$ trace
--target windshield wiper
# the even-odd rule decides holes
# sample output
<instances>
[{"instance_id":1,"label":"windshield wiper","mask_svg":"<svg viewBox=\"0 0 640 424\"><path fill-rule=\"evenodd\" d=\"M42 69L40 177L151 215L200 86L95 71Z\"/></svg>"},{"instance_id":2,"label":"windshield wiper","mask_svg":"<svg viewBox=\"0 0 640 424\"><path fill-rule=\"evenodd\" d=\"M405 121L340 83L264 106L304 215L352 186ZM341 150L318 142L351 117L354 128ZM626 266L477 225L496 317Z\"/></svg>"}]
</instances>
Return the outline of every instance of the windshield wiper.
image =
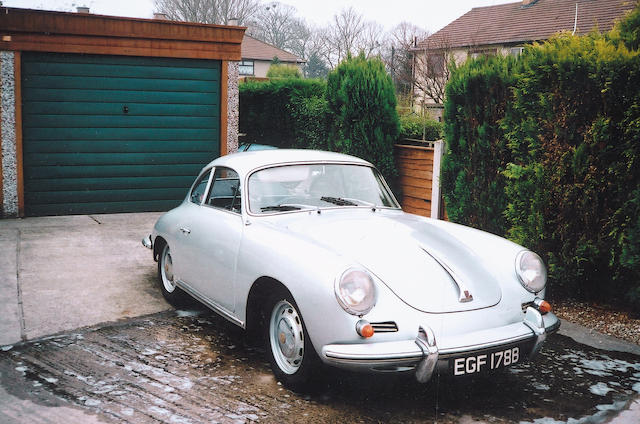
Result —
<instances>
[{"instance_id":1,"label":"windshield wiper","mask_svg":"<svg viewBox=\"0 0 640 424\"><path fill-rule=\"evenodd\" d=\"M358 206L358 204L350 200L344 198L334 197L322 196L320 200L340 206Z\"/></svg>"},{"instance_id":2,"label":"windshield wiper","mask_svg":"<svg viewBox=\"0 0 640 424\"><path fill-rule=\"evenodd\" d=\"M260 208L261 212L274 211L291 211L303 209L301 207L292 205L271 205L273 206L268 206Z\"/></svg>"}]
</instances>

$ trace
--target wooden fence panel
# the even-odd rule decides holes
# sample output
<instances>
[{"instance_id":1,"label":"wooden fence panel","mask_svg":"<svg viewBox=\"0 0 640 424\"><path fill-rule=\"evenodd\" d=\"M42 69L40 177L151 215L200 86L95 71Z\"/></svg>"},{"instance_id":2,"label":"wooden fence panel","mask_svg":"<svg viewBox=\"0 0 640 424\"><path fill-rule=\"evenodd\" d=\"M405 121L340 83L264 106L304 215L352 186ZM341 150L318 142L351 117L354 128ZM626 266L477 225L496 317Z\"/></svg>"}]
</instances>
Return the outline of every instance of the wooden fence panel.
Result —
<instances>
[{"instance_id":1,"label":"wooden fence panel","mask_svg":"<svg viewBox=\"0 0 640 424\"><path fill-rule=\"evenodd\" d=\"M432 182L433 178L434 152L434 147L429 147L406 145L396 145L396 159L400 176L399 181L403 195L402 206L404 211L418 215L429 217L431 216Z\"/></svg>"}]
</instances>

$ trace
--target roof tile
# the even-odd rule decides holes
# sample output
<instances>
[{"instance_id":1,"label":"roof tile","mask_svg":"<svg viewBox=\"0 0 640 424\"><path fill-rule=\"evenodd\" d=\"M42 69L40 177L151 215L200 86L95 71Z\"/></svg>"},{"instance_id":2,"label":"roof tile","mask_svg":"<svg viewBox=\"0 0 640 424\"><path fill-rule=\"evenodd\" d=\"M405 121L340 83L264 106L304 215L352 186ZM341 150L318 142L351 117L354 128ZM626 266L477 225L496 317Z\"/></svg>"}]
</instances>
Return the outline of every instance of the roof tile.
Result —
<instances>
[{"instance_id":1,"label":"roof tile","mask_svg":"<svg viewBox=\"0 0 640 424\"><path fill-rule=\"evenodd\" d=\"M276 55L280 61L285 62L304 63L304 59L286 51L256 39L245 34L241 46L241 54L243 59L266 60L272 60Z\"/></svg>"},{"instance_id":2,"label":"roof tile","mask_svg":"<svg viewBox=\"0 0 640 424\"><path fill-rule=\"evenodd\" d=\"M474 8L418 44L416 49L464 47L498 44L519 43L544 40L561 31L573 31L577 4L578 14L576 33L581 36L596 28L602 32L610 30L615 21L623 17L626 11L633 9L635 3L628 0L539 0L527 6L520 2Z\"/></svg>"}]
</instances>

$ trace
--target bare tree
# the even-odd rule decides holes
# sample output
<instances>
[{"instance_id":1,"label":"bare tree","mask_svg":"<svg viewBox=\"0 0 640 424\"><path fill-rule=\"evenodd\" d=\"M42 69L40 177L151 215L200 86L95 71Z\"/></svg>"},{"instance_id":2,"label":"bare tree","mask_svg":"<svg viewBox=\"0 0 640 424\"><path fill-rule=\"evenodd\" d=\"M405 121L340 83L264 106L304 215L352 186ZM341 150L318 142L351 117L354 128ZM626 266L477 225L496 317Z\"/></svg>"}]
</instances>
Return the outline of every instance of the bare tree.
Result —
<instances>
[{"instance_id":1,"label":"bare tree","mask_svg":"<svg viewBox=\"0 0 640 424\"><path fill-rule=\"evenodd\" d=\"M405 21L400 23L391 30L385 42L385 48L383 54L383 58L395 84L397 92L406 95L410 93L413 88L413 60L414 52L411 50L416 46L417 40L422 40L427 38L428 32L422 28Z\"/></svg>"},{"instance_id":2,"label":"bare tree","mask_svg":"<svg viewBox=\"0 0 640 424\"><path fill-rule=\"evenodd\" d=\"M358 52L363 51L367 57L374 56L381 56L383 51L385 35L384 34L384 29L382 25L374 21L368 21L364 23L362 31L358 40L358 46L357 44Z\"/></svg>"},{"instance_id":3,"label":"bare tree","mask_svg":"<svg viewBox=\"0 0 640 424\"><path fill-rule=\"evenodd\" d=\"M414 52L413 67L413 85L415 94L422 97L424 102L429 102L430 99L433 103L442 104L444 101L446 85L450 77L451 65L455 58L447 38L442 36L438 37L431 36L424 40L411 50Z\"/></svg>"},{"instance_id":4,"label":"bare tree","mask_svg":"<svg viewBox=\"0 0 640 424\"><path fill-rule=\"evenodd\" d=\"M237 19L239 25L246 25L256 14L260 8L260 4L258 0L155 0L155 4L156 10L166 14L169 19L181 21L196 22L212 24L229 24L230 19Z\"/></svg>"},{"instance_id":5,"label":"bare tree","mask_svg":"<svg viewBox=\"0 0 640 424\"><path fill-rule=\"evenodd\" d=\"M380 54L383 43L383 30L381 25L375 22L365 20L363 16L350 7L342 10L339 14L335 15L330 25L320 31L323 48L320 49L322 57L329 63L331 67L335 67L338 63L349 55L356 55L363 51L367 57Z\"/></svg>"},{"instance_id":6,"label":"bare tree","mask_svg":"<svg viewBox=\"0 0 640 424\"><path fill-rule=\"evenodd\" d=\"M255 22L251 25L250 35L274 46L289 51L294 50L294 47L299 47L300 41L309 37L309 30L303 20L296 15L297 11L294 7L277 2L271 2L263 6L256 16Z\"/></svg>"}]
</instances>

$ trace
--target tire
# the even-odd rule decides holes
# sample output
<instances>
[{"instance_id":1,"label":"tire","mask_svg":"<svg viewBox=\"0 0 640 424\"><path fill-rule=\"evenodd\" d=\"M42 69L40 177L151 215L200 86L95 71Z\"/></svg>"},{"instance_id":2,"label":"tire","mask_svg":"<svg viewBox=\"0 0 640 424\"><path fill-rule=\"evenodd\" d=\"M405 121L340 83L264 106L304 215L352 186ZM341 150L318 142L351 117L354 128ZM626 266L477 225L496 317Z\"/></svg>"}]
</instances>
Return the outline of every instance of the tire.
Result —
<instances>
[{"instance_id":1,"label":"tire","mask_svg":"<svg viewBox=\"0 0 640 424\"><path fill-rule=\"evenodd\" d=\"M168 244L165 244L158 259L158 281L163 297L173 306L177 308L187 306L190 302L189 296L175 284L174 280L171 252Z\"/></svg>"},{"instance_id":2,"label":"tire","mask_svg":"<svg viewBox=\"0 0 640 424\"><path fill-rule=\"evenodd\" d=\"M294 391L306 391L315 380L322 365L310 340L301 314L291 295L282 290L278 295L271 296L265 309L265 324L263 328L265 333L267 358L277 379L290 389Z\"/></svg>"}]
</instances>

